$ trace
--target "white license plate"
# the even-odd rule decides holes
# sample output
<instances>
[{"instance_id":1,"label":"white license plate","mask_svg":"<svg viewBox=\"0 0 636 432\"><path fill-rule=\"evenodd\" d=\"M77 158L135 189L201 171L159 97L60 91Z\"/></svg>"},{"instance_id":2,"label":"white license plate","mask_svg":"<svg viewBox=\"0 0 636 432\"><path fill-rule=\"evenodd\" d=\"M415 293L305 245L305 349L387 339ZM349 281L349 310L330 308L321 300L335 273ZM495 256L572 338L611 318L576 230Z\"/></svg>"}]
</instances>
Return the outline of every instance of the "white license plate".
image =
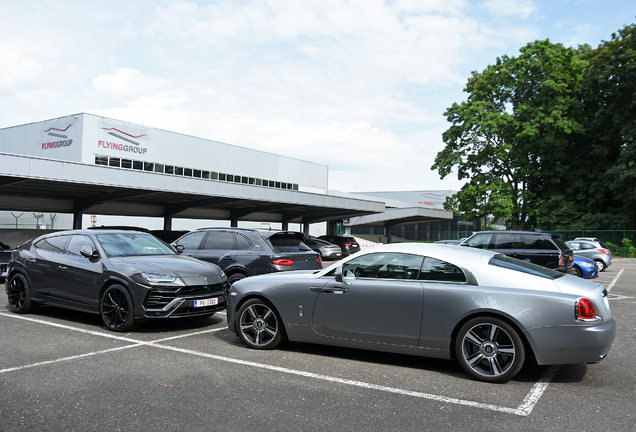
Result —
<instances>
[{"instance_id":1,"label":"white license plate","mask_svg":"<svg viewBox=\"0 0 636 432\"><path fill-rule=\"evenodd\" d=\"M219 303L219 299L217 298L210 298L212 299L195 300L194 303L194 307L201 307L217 305Z\"/></svg>"}]
</instances>

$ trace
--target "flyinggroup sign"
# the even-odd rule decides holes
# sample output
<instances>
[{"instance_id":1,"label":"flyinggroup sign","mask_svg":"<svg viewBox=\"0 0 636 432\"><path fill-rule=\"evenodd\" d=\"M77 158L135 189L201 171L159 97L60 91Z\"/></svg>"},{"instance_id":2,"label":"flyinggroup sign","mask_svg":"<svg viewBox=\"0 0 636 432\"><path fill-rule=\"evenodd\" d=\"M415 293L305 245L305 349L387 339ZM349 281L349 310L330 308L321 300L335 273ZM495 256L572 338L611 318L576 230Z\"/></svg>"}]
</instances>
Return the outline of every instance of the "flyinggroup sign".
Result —
<instances>
[{"instance_id":1,"label":"flyinggroup sign","mask_svg":"<svg viewBox=\"0 0 636 432\"><path fill-rule=\"evenodd\" d=\"M144 155L148 152L148 148L143 145L151 140L147 129L136 126L125 124L117 124L102 120L100 125L99 134L102 139L98 139L97 144L98 148L105 149L117 152L132 154Z\"/></svg>"}]
</instances>

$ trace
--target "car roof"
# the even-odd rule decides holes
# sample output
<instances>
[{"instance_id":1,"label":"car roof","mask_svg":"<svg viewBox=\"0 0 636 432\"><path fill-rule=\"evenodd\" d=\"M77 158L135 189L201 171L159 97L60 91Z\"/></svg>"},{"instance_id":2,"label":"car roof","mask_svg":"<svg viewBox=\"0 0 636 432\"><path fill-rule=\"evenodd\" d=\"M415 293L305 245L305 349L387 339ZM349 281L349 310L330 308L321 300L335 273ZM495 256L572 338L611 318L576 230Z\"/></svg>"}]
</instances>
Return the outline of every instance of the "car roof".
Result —
<instances>
[{"instance_id":1,"label":"car roof","mask_svg":"<svg viewBox=\"0 0 636 432\"><path fill-rule=\"evenodd\" d=\"M368 248L358 253L360 255L365 255L370 253L385 252L410 253L414 254L427 255L431 254L436 258L449 261L449 262L478 261L488 260L499 253L494 251L475 248L463 247L457 247L456 245L427 243L391 243L393 244L380 245Z\"/></svg>"}]
</instances>

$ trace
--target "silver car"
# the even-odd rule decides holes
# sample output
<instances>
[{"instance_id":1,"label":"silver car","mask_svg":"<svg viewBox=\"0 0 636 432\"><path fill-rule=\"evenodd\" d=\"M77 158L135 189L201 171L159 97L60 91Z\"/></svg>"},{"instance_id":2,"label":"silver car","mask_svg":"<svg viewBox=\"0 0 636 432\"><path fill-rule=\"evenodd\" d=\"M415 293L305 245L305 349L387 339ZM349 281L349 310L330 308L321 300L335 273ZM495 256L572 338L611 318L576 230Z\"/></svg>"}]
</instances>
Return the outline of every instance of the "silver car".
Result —
<instances>
[{"instance_id":1,"label":"silver car","mask_svg":"<svg viewBox=\"0 0 636 432\"><path fill-rule=\"evenodd\" d=\"M247 346L257 349L273 349L286 340L349 347L449 359L456 358L466 372L477 379L489 382L507 382L519 372L527 356L532 355L539 365L599 362L606 356L615 338L616 327L610 311L605 286L489 251L445 245L407 243L379 246L361 251L323 270L281 273L248 278L233 284L228 296L227 317L229 329L237 334Z\"/></svg>"},{"instance_id":2,"label":"silver car","mask_svg":"<svg viewBox=\"0 0 636 432\"><path fill-rule=\"evenodd\" d=\"M342 252L340 246L330 243L330 242L313 237L306 237L302 240L313 250L319 253L321 258L324 260L339 260L342 256Z\"/></svg>"},{"instance_id":3,"label":"silver car","mask_svg":"<svg viewBox=\"0 0 636 432\"><path fill-rule=\"evenodd\" d=\"M603 271L612 264L612 255L610 250L597 239L593 238L576 238L575 240L566 242L566 245L572 250L575 255L581 256L593 260L597 265L599 272Z\"/></svg>"}]
</instances>

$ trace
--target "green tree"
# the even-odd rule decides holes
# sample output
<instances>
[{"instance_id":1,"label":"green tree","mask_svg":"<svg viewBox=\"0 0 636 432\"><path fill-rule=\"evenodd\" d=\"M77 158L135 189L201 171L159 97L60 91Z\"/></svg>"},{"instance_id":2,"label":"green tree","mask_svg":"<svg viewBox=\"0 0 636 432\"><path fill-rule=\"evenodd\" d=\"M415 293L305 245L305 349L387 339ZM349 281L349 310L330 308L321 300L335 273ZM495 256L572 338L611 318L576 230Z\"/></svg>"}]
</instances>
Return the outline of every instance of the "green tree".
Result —
<instances>
[{"instance_id":1,"label":"green tree","mask_svg":"<svg viewBox=\"0 0 636 432\"><path fill-rule=\"evenodd\" d=\"M490 214L498 218L508 218L513 229L527 228L535 224L539 202L538 198L549 181L562 178L569 167L566 163L573 137L582 135L585 129L577 119L581 110L580 89L587 63L582 57L590 47L569 48L546 40L531 42L521 49L518 57L503 56L480 73L473 72L464 90L469 96L465 102L453 104L444 114L452 125L442 136L446 147L437 154L433 167L443 179L456 169L458 179L469 179L459 192L447 200L445 207L473 219Z\"/></svg>"}]
</instances>

